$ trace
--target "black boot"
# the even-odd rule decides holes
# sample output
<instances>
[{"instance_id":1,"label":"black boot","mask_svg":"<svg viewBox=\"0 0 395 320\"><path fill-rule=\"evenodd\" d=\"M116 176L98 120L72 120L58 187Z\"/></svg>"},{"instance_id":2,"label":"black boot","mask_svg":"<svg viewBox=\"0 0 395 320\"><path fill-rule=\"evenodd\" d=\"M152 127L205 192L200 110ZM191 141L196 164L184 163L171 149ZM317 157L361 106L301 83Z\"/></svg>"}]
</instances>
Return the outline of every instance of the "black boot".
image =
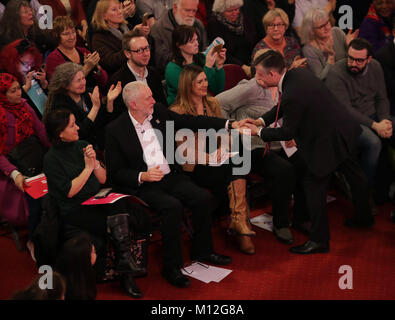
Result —
<instances>
[{"instance_id":1,"label":"black boot","mask_svg":"<svg viewBox=\"0 0 395 320\"><path fill-rule=\"evenodd\" d=\"M136 283L133 277L130 273L125 273L123 274L122 274L120 279L121 287L125 290L127 294L134 298L140 298L142 297L142 293Z\"/></svg>"},{"instance_id":2,"label":"black boot","mask_svg":"<svg viewBox=\"0 0 395 320\"><path fill-rule=\"evenodd\" d=\"M107 217L107 226L110 233L115 247L116 259L116 271L120 273L132 273L136 277L145 276L147 272L145 268L138 266L134 260L131 254L131 241L130 237L129 228L128 214L120 214Z\"/></svg>"}]
</instances>

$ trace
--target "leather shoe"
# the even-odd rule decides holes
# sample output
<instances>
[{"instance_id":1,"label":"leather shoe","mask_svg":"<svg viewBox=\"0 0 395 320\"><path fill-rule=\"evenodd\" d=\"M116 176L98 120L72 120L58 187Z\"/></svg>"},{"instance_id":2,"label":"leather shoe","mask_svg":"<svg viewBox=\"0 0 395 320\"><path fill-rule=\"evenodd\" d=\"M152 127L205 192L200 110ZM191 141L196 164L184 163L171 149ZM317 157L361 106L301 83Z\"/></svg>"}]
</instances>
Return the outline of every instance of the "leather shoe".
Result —
<instances>
[{"instance_id":1,"label":"leather shoe","mask_svg":"<svg viewBox=\"0 0 395 320\"><path fill-rule=\"evenodd\" d=\"M120 283L121 283L121 287L125 290L128 295L132 297L137 299L142 297L142 293L139 288L135 282L134 278L133 278L132 274L128 273L123 273L125 274L121 274Z\"/></svg>"},{"instance_id":2,"label":"leather shoe","mask_svg":"<svg viewBox=\"0 0 395 320\"><path fill-rule=\"evenodd\" d=\"M210 254L205 256L197 257L192 257L192 260L195 261L205 262L214 264L219 265L227 265L231 263L232 261L231 257L226 256L214 253L212 253Z\"/></svg>"},{"instance_id":3,"label":"leather shoe","mask_svg":"<svg viewBox=\"0 0 395 320\"><path fill-rule=\"evenodd\" d=\"M329 243L324 243L316 242L308 240L307 242L306 242L302 245L290 248L289 252L293 253L298 254L304 254L321 253L325 253L329 252Z\"/></svg>"},{"instance_id":4,"label":"leather shoe","mask_svg":"<svg viewBox=\"0 0 395 320\"><path fill-rule=\"evenodd\" d=\"M372 227L375 223L375 221L373 217L372 217L369 219L357 219L354 217L351 218L345 221L344 225L350 228L367 228Z\"/></svg>"},{"instance_id":5,"label":"leather shoe","mask_svg":"<svg viewBox=\"0 0 395 320\"><path fill-rule=\"evenodd\" d=\"M293 222L291 226L294 229L306 235L309 235L311 227L311 222L309 221L305 221L307 222L303 222L297 223L299 222Z\"/></svg>"},{"instance_id":6,"label":"leather shoe","mask_svg":"<svg viewBox=\"0 0 395 320\"><path fill-rule=\"evenodd\" d=\"M164 269L162 272L163 277L170 283L175 286L181 288L189 287L190 285L190 280L185 276L181 273L180 269L174 268L170 268L172 269Z\"/></svg>"},{"instance_id":7,"label":"leather shoe","mask_svg":"<svg viewBox=\"0 0 395 320\"><path fill-rule=\"evenodd\" d=\"M294 239L290 230L288 229L290 228L279 228L273 227L273 232L275 236L281 243L288 244L292 244L294 241Z\"/></svg>"}]
</instances>

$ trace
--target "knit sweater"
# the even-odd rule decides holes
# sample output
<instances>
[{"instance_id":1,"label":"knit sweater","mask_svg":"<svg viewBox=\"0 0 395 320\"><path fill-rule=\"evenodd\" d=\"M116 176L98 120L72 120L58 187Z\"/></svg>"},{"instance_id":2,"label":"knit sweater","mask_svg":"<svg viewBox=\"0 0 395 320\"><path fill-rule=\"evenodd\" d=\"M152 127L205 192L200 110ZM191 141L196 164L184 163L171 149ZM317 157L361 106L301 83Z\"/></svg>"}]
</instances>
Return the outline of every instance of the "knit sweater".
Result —
<instances>
[{"instance_id":1,"label":"knit sweater","mask_svg":"<svg viewBox=\"0 0 395 320\"><path fill-rule=\"evenodd\" d=\"M390 107L386 92L386 88L383 71L380 65L376 60L372 59L362 74L358 75L353 75L348 72L347 67L347 58L337 62L328 74L325 82L328 87L343 105L348 109L351 114L360 124L371 127L373 123L372 117L377 116L379 121L390 118Z\"/></svg>"}]
</instances>

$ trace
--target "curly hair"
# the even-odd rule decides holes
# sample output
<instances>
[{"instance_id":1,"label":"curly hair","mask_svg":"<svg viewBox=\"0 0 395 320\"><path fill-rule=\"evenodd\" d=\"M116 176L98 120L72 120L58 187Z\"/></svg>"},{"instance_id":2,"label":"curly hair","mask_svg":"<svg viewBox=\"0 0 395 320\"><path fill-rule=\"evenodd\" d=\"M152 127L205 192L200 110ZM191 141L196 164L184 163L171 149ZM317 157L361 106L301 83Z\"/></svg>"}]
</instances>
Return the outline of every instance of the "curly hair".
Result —
<instances>
[{"instance_id":1,"label":"curly hair","mask_svg":"<svg viewBox=\"0 0 395 320\"><path fill-rule=\"evenodd\" d=\"M48 92L49 90L48 96L45 107L44 114L44 118L50 112L53 107L52 104L53 104L54 96L58 94L67 94L67 88L71 83L75 76L78 72L83 71L83 66L72 62L67 62L57 66L54 72L48 87Z\"/></svg>"}]
</instances>

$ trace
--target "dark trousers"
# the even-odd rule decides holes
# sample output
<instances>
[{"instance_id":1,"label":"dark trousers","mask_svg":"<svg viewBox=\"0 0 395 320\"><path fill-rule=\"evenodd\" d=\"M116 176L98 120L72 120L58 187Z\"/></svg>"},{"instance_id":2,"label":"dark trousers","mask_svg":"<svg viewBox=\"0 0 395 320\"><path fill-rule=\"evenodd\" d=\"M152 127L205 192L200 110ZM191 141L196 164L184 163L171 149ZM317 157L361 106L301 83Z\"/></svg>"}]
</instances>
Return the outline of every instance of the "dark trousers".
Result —
<instances>
[{"instance_id":1,"label":"dark trousers","mask_svg":"<svg viewBox=\"0 0 395 320\"><path fill-rule=\"evenodd\" d=\"M167 174L160 182L145 182L140 186L138 195L144 201L160 216L163 248L163 268L179 268L183 266L181 239L181 221L185 206L192 211L192 222L194 233L192 241L192 256L201 256L209 254L213 252L211 229L211 214L214 208L214 200L210 192L197 186L189 177L181 173L173 173Z\"/></svg>"},{"instance_id":2,"label":"dark trousers","mask_svg":"<svg viewBox=\"0 0 395 320\"><path fill-rule=\"evenodd\" d=\"M306 175L304 183L307 205L312 217L312 225L309 239L316 242L328 242L330 238L328 217L326 197L331 175L329 175L322 177L317 177L308 171ZM343 161L336 170L342 172L350 185L354 208L354 217L359 220L366 220L371 219L371 209L369 203L369 186L367 177L356 160L350 157Z\"/></svg>"},{"instance_id":3,"label":"dark trousers","mask_svg":"<svg viewBox=\"0 0 395 320\"><path fill-rule=\"evenodd\" d=\"M289 227L289 208L292 195L294 193L294 208L293 221L302 222L309 220L308 212L306 208L304 192L301 187L301 183L305 168L303 161L296 152L291 158L271 150L263 158L264 148L257 148L252 151L252 172L259 174L268 180L270 194L272 202L273 225L277 228Z\"/></svg>"}]
</instances>

